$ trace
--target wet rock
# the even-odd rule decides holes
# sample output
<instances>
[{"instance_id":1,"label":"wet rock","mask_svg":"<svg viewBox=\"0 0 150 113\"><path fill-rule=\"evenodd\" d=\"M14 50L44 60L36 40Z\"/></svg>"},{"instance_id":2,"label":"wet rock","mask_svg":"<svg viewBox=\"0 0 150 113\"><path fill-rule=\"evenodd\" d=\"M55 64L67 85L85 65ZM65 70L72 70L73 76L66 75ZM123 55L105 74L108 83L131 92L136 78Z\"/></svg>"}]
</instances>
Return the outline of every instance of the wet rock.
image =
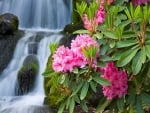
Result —
<instances>
[{"instance_id":1,"label":"wet rock","mask_svg":"<svg viewBox=\"0 0 150 113\"><path fill-rule=\"evenodd\" d=\"M3 70L7 67L13 56L14 51L17 43L20 38L24 35L24 32L22 31L17 31L12 34L4 35L2 35L0 33L0 74L1 74Z\"/></svg>"},{"instance_id":2,"label":"wet rock","mask_svg":"<svg viewBox=\"0 0 150 113\"><path fill-rule=\"evenodd\" d=\"M0 15L0 34L12 34L14 32L18 30L19 21L17 16L13 14L7 13Z\"/></svg>"},{"instance_id":3,"label":"wet rock","mask_svg":"<svg viewBox=\"0 0 150 113\"><path fill-rule=\"evenodd\" d=\"M16 95L23 95L27 93L33 89L36 77L38 73L38 67L39 69L38 61L36 57L37 56L31 55L30 55L26 57L22 66L19 71L17 76L16 91Z\"/></svg>"},{"instance_id":4,"label":"wet rock","mask_svg":"<svg viewBox=\"0 0 150 113\"><path fill-rule=\"evenodd\" d=\"M31 42L30 44L29 42L28 49L28 53L31 54L37 54L38 47L38 43L36 42Z\"/></svg>"}]
</instances>

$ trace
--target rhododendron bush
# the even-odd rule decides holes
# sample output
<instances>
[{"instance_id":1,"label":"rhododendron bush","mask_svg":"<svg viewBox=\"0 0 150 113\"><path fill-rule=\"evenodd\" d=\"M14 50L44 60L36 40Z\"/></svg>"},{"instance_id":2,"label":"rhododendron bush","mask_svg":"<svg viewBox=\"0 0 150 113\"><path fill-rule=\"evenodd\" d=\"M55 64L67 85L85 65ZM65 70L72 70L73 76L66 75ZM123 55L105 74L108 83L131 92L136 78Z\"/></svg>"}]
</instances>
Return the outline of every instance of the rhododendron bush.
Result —
<instances>
[{"instance_id":1,"label":"rhododendron bush","mask_svg":"<svg viewBox=\"0 0 150 113\"><path fill-rule=\"evenodd\" d=\"M150 43L150 9L149 0L93 0L90 4L84 3L86 2L77 3L76 10L80 16L82 21L83 21L84 29L77 30L72 34L76 34L76 38L71 41L70 47L65 47L64 45L58 46L55 44L50 45L51 54L49 58L49 62L48 66L51 67L43 73L44 77L47 78L47 84L50 88L48 95L52 105L58 108L58 113L61 113L67 109L70 113L74 113L75 107L79 105L84 112L88 112L89 107L93 107L95 113L100 113L106 110L111 113L141 113L150 112ZM93 95L102 94L102 96L96 100L99 104L93 105L89 101Z\"/></svg>"}]
</instances>

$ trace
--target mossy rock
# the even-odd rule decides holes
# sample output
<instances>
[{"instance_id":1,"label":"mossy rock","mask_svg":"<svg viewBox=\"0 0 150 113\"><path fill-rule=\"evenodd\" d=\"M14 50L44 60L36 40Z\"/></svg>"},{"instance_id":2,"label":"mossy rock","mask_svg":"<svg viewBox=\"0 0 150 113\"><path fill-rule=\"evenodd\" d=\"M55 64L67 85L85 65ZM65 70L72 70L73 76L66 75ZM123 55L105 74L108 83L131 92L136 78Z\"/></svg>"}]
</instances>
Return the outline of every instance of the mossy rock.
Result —
<instances>
[{"instance_id":1,"label":"mossy rock","mask_svg":"<svg viewBox=\"0 0 150 113\"><path fill-rule=\"evenodd\" d=\"M18 30L19 22L18 17L15 15L10 13L7 13L0 15L0 34L11 34L16 31Z\"/></svg>"},{"instance_id":2,"label":"mossy rock","mask_svg":"<svg viewBox=\"0 0 150 113\"><path fill-rule=\"evenodd\" d=\"M17 76L16 91L16 95L23 95L27 93L33 89L36 77L37 77L39 65L38 66L38 61L36 57L37 56L31 55L30 55L25 58L27 59L25 59L23 64L19 71Z\"/></svg>"}]
</instances>

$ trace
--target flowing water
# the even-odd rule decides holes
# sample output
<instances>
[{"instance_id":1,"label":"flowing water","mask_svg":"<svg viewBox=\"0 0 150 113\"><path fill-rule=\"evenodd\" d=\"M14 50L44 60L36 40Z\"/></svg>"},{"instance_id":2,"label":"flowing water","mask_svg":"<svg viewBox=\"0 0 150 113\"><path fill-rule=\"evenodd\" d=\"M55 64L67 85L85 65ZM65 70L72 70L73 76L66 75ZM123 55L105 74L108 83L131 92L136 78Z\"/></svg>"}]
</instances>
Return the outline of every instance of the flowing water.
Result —
<instances>
[{"instance_id":1,"label":"flowing water","mask_svg":"<svg viewBox=\"0 0 150 113\"><path fill-rule=\"evenodd\" d=\"M23 28L41 28L54 29L63 28L66 24L70 23L71 19L71 14L72 8L71 10L72 4L72 0L0 0L0 13L4 13L9 12L15 14L19 17L20 27Z\"/></svg>"},{"instance_id":2,"label":"flowing water","mask_svg":"<svg viewBox=\"0 0 150 113\"><path fill-rule=\"evenodd\" d=\"M25 34L24 35L18 42L12 59L7 68L3 70L2 74L0 76L0 113L52 113L50 108L46 108L46 111L43 105L44 98L43 83L43 79L42 74L44 71L49 54L50 56L49 46L50 42L60 42L58 41L62 38L62 34L59 31L67 24L71 22L71 8L72 0L0 0L0 14L4 13L9 12L14 14L18 16L20 21L19 26L20 29L24 30ZM39 66L38 75L35 82L34 87L35 88L28 93L21 96L17 96L15 92L16 82L17 78L17 74L23 63L26 57L30 55L30 54L34 54L38 60ZM36 41L37 36L38 34L42 34L39 41ZM37 46L36 51L35 49L33 45L35 44Z\"/></svg>"}]
</instances>

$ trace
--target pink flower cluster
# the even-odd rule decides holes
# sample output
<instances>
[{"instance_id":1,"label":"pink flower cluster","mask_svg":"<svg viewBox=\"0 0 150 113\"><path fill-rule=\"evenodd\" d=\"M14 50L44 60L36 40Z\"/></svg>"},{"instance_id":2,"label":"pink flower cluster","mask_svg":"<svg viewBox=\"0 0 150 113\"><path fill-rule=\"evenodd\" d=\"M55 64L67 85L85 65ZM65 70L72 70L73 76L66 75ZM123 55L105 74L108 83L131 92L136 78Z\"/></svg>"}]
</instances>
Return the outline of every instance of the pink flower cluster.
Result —
<instances>
[{"instance_id":1,"label":"pink flower cluster","mask_svg":"<svg viewBox=\"0 0 150 113\"><path fill-rule=\"evenodd\" d=\"M86 15L88 14L84 14L82 18L82 19L84 23L84 29L85 27L88 31L92 32L95 31L95 27L97 24L97 20L94 18L93 20L89 20L88 16Z\"/></svg>"},{"instance_id":2,"label":"pink flower cluster","mask_svg":"<svg viewBox=\"0 0 150 113\"><path fill-rule=\"evenodd\" d=\"M134 5L138 5L145 4L149 2L150 2L150 0L132 0L132 2Z\"/></svg>"},{"instance_id":3,"label":"pink flower cluster","mask_svg":"<svg viewBox=\"0 0 150 113\"><path fill-rule=\"evenodd\" d=\"M128 81L127 75L125 71L119 71L117 67L116 68L113 62L109 62L104 69L104 72L103 77L112 83L111 84L110 86L102 86L102 88L104 96L106 96L108 100L112 100L113 98L118 97L120 98L127 93L128 85L127 83Z\"/></svg>"},{"instance_id":4,"label":"pink flower cluster","mask_svg":"<svg viewBox=\"0 0 150 113\"><path fill-rule=\"evenodd\" d=\"M103 23L104 21L105 16L104 5L103 0L102 0L99 8L95 16L95 17L97 21L98 26L99 25Z\"/></svg>"},{"instance_id":5,"label":"pink flower cluster","mask_svg":"<svg viewBox=\"0 0 150 113\"><path fill-rule=\"evenodd\" d=\"M88 62L86 58L84 56L82 52L82 48L87 48L88 50L88 47L93 46L97 47L98 49L99 45L93 38L92 38L88 35L84 34L82 35L78 35L75 40L72 40L71 47L71 49L67 48L68 47L61 46L58 48L53 56L53 59L52 66L55 72L68 72L66 71L72 72L73 68L76 67L81 67L79 68L85 67L86 64L88 64Z\"/></svg>"},{"instance_id":6,"label":"pink flower cluster","mask_svg":"<svg viewBox=\"0 0 150 113\"><path fill-rule=\"evenodd\" d=\"M84 27L91 32L95 31L96 26L101 24L102 23L103 23L105 15L105 12L103 7L103 3L100 3L99 9L98 10L93 18L93 20L89 20L88 16L86 15L88 14L84 14L82 18L82 19L84 23ZM104 0L100 1L103 2L103 1Z\"/></svg>"},{"instance_id":7,"label":"pink flower cluster","mask_svg":"<svg viewBox=\"0 0 150 113\"><path fill-rule=\"evenodd\" d=\"M84 23L84 27L91 32L95 31L96 26L102 24L104 21L105 16L104 3L106 1L102 0L100 1L100 5L94 17L93 16L93 20L89 20L88 16L86 15L88 14L84 14L82 18L82 19ZM113 0L108 0L108 2L107 0L108 4L110 4L115 1ZM98 0L95 1L98 2Z\"/></svg>"},{"instance_id":8,"label":"pink flower cluster","mask_svg":"<svg viewBox=\"0 0 150 113\"><path fill-rule=\"evenodd\" d=\"M74 54L69 48L62 46L60 46L57 50L55 54L53 56L54 60L53 58L53 64L52 62L53 69L57 72L63 72L72 71L73 70L74 62Z\"/></svg>"}]
</instances>

